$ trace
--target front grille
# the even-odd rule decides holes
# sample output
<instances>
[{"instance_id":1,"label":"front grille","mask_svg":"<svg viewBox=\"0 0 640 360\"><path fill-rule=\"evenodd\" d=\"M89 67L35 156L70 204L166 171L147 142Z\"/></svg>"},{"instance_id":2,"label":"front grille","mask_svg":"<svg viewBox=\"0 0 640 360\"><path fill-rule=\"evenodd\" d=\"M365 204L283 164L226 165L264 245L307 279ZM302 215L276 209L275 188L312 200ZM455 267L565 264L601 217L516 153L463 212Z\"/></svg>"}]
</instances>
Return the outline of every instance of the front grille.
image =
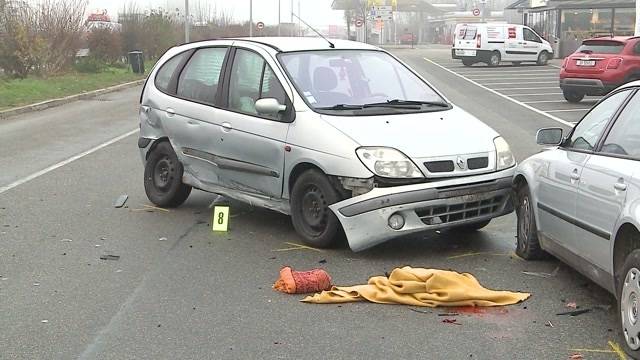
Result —
<instances>
[{"instance_id":1,"label":"front grille","mask_svg":"<svg viewBox=\"0 0 640 360\"><path fill-rule=\"evenodd\" d=\"M488 157L477 157L475 158L469 158L467 161L467 166L469 170L481 169L484 168L488 167L488 161L489 163Z\"/></svg>"},{"instance_id":2,"label":"front grille","mask_svg":"<svg viewBox=\"0 0 640 360\"><path fill-rule=\"evenodd\" d=\"M453 161L449 160L445 160L443 161L435 161L425 162L424 164L427 169L432 173L450 172L454 171L454 165Z\"/></svg>"},{"instance_id":3,"label":"front grille","mask_svg":"<svg viewBox=\"0 0 640 360\"><path fill-rule=\"evenodd\" d=\"M447 205L437 205L415 210L417 216L421 219L424 224L429 225L435 225L476 218L494 214L501 210L504 204L506 197L503 195L498 195L488 199Z\"/></svg>"}]
</instances>

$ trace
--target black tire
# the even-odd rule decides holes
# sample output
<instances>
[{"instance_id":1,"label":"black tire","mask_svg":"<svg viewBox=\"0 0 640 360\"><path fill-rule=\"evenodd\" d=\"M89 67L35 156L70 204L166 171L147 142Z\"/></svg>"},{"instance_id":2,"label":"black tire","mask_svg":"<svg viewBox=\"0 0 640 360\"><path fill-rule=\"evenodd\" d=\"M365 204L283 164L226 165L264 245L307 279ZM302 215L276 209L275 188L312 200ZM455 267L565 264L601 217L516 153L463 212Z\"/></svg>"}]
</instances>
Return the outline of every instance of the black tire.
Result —
<instances>
[{"instance_id":1,"label":"black tire","mask_svg":"<svg viewBox=\"0 0 640 360\"><path fill-rule=\"evenodd\" d=\"M585 94L574 91L567 90L563 90L563 95L566 100L571 103L579 103L585 96Z\"/></svg>"},{"instance_id":2,"label":"black tire","mask_svg":"<svg viewBox=\"0 0 640 360\"><path fill-rule=\"evenodd\" d=\"M301 174L296 181L292 188L290 201L292 222L295 229L302 237L303 242L311 246L321 248L325 248L334 244L341 227L338 219L328 206L341 200L341 196L322 172L317 170L309 170Z\"/></svg>"},{"instance_id":3,"label":"black tire","mask_svg":"<svg viewBox=\"0 0 640 360\"><path fill-rule=\"evenodd\" d=\"M499 65L501 60L501 56L499 51L493 51L490 56L489 61L488 59L487 65L490 67L495 67Z\"/></svg>"},{"instance_id":4,"label":"black tire","mask_svg":"<svg viewBox=\"0 0 640 360\"><path fill-rule=\"evenodd\" d=\"M471 60L465 59L462 59L462 61L463 65L469 67L467 66L471 66L475 63Z\"/></svg>"},{"instance_id":5,"label":"black tire","mask_svg":"<svg viewBox=\"0 0 640 360\"><path fill-rule=\"evenodd\" d=\"M549 58L549 53L546 51L541 51L538 56L536 63L541 66L546 65L547 65Z\"/></svg>"},{"instance_id":6,"label":"black tire","mask_svg":"<svg viewBox=\"0 0 640 360\"><path fill-rule=\"evenodd\" d=\"M182 183L183 167L179 161L172 147L168 141L163 141L154 147L149 156L145 166L144 177L144 183L145 191L149 200L156 205L162 207L177 207L186 201L192 189L191 186Z\"/></svg>"},{"instance_id":7,"label":"black tire","mask_svg":"<svg viewBox=\"0 0 640 360\"><path fill-rule=\"evenodd\" d=\"M515 66L520 66L521 64L521 62L520 61L519 61L512 62L512 65Z\"/></svg>"},{"instance_id":8,"label":"black tire","mask_svg":"<svg viewBox=\"0 0 640 360\"><path fill-rule=\"evenodd\" d=\"M635 332L630 325L631 318L640 323L640 304L638 301L640 298L640 249L636 249L627 255L621 272L616 277L617 301L619 318L621 342L628 355L635 359L640 359L640 330L638 326L635 326ZM630 338L635 338L632 343Z\"/></svg>"},{"instance_id":9,"label":"black tire","mask_svg":"<svg viewBox=\"0 0 640 360\"><path fill-rule=\"evenodd\" d=\"M486 220L474 223L464 225L451 228L450 230L451 232L462 233L469 233L477 231L487 226L491 221L491 219L487 220Z\"/></svg>"},{"instance_id":10,"label":"black tire","mask_svg":"<svg viewBox=\"0 0 640 360\"><path fill-rule=\"evenodd\" d=\"M537 234L537 228L533 206L531 200L531 196L528 185L525 184L517 190L516 198L517 202L516 211L517 219L516 254L522 258L528 260L540 259L544 257L545 253L540 246L539 240Z\"/></svg>"}]
</instances>

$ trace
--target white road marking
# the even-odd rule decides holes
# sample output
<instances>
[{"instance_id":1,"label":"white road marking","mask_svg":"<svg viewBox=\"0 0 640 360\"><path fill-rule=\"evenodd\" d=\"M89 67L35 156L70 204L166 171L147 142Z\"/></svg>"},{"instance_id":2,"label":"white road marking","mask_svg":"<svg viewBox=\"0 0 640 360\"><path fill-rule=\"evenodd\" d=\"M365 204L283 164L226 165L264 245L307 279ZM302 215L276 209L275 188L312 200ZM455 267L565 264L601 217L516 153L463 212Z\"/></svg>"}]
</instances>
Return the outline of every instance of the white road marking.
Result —
<instances>
[{"instance_id":1,"label":"white road marking","mask_svg":"<svg viewBox=\"0 0 640 360\"><path fill-rule=\"evenodd\" d=\"M493 70L489 71L489 70L484 71L479 69L476 71L463 71L459 73L464 74L500 74L507 73L514 74L523 73L523 71L530 72L549 72L558 73L558 71L554 69L538 70L525 70L527 69L519 70Z\"/></svg>"},{"instance_id":2,"label":"white road marking","mask_svg":"<svg viewBox=\"0 0 640 360\"><path fill-rule=\"evenodd\" d=\"M499 92L494 89L489 88L477 82L455 72L437 63L426 58L422 58L426 61L440 68L473 84L481 88L505 99L515 103L539 114L570 127L574 127L572 123L564 120L540 110L533 107L522 102L512 98Z\"/></svg>"},{"instance_id":3,"label":"white road marking","mask_svg":"<svg viewBox=\"0 0 640 360\"><path fill-rule=\"evenodd\" d=\"M505 82L501 83L485 83L482 85L519 85L524 84L521 82ZM529 82L525 82L528 84L554 84L559 82L556 80L554 81L549 81Z\"/></svg>"},{"instance_id":4,"label":"white road marking","mask_svg":"<svg viewBox=\"0 0 640 360\"><path fill-rule=\"evenodd\" d=\"M557 89L560 87L556 86L554 87L534 87L516 88L495 88L492 90L526 90L545 89Z\"/></svg>"},{"instance_id":5,"label":"white road marking","mask_svg":"<svg viewBox=\"0 0 640 360\"><path fill-rule=\"evenodd\" d=\"M583 109L570 109L552 110L547 110L545 111L549 113L564 112L570 112L587 111L591 109L592 108L585 108Z\"/></svg>"},{"instance_id":6,"label":"white road marking","mask_svg":"<svg viewBox=\"0 0 640 360\"><path fill-rule=\"evenodd\" d=\"M521 80L555 80L552 82L557 82L558 80L557 76L551 77L544 77L540 76L536 77L501 77L485 78L481 78L473 77L469 76L468 78L478 81L490 81Z\"/></svg>"},{"instance_id":7,"label":"white road marking","mask_svg":"<svg viewBox=\"0 0 640 360\"><path fill-rule=\"evenodd\" d=\"M512 73L507 73L506 76L513 77L519 77L524 76L529 77L533 76L540 77L552 77L557 77L558 73L557 72L549 73L537 73L539 74L533 73L526 73L510 72ZM505 73L500 73L482 74L470 73L468 74L461 74L471 77L494 77L498 76L505 75Z\"/></svg>"},{"instance_id":8,"label":"white road marking","mask_svg":"<svg viewBox=\"0 0 640 360\"><path fill-rule=\"evenodd\" d=\"M552 100L534 101L526 101L523 103L529 104L546 103L567 103L567 101L563 99L564 100Z\"/></svg>"},{"instance_id":9,"label":"white road marking","mask_svg":"<svg viewBox=\"0 0 640 360\"><path fill-rule=\"evenodd\" d=\"M136 129L111 139L97 146L76 155L29 175L0 188L0 194L5 192L30 181L59 168L108 146L134 134L140 130L136 128Z\"/></svg>"},{"instance_id":10,"label":"white road marking","mask_svg":"<svg viewBox=\"0 0 640 360\"><path fill-rule=\"evenodd\" d=\"M559 93L544 93L542 94L538 93L520 94L511 94L508 96L545 96L558 95L562 95L562 92L557 92Z\"/></svg>"}]
</instances>

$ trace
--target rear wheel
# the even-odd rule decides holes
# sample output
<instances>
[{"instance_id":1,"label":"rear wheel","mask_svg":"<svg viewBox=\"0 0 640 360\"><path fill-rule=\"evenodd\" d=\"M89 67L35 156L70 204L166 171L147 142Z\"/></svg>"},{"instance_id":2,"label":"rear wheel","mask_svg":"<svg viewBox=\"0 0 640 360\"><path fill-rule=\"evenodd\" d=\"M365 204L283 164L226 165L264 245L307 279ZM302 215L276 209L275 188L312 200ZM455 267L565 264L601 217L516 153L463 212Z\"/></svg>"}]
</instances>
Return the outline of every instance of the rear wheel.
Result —
<instances>
[{"instance_id":1,"label":"rear wheel","mask_svg":"<svg viewBox=\"0 0 640 360\"><path fill-rule=\"evenodd\" d=\"M471 66L475 63L472 60L468 59L462 59L462 62L464 66Z\"/></svg>"},{"instance_id":2,"label":"rear wheel","mask_svg":"<svg viewBox=\"0 0 640 360\"><path fill-rule=\"evenodd\" d=\"M340 195L332 185L327 177L321 172L317 170L308 170L301 175L296 181L291 192L291 214L293 225L296 230L302 237L303 242L311 246L323 248L333 245L340 229L340 224L338 219L328 206L341 200Z\"/></svg>"},{"instance_id":3,"label":"rear wheel","mask_svg":"<svg viewBox=\"0 0 640 360\"><path fill-rule=\"evenodd\" d=\"M545 65L547 64L549 59L549 55L547 51L541 51L537 59L537 65Z\"/></svg>"},{"instance_id":4,"label":"rear wheel","mask_svg":"<svg viewBox=\"0 0 640 360\"><path fill-rule=\"evenodd\" d=\"M490 56L487 65L491 67L495 67L498 66L501 60L501 57L500 52L496 51L493 51Z\"/></svg>"},{"instance_id":5,"label":"rear wheel","mask_svg":"<svg viewBox=\"0 0 640 360\"><path fill-rule=\"evenodd\" d=\"M517 217L517 231L516 254L522 258L529 260L539 259L544 257L544 252L541 248L538 239L536 222L529 188L526 184L518 189L516 197L517 201L516 213Z\"/></svg>"},{"instance_id":6,"label":"rear wheel","mask_svg":"<svg viewBox=\"0 0 640 360\"><path fill-rule=\"evenodd\" d=\"M192 189L191 186L182 183L183 167L179 161L172 147L168 141L163 141L156 146L151 152L145 166L144 177L144 183L145 191L149 200L156 205L163 207L177 207L186 201Z\"/></svg>"},{"instance_id":7,"label":"rear wheel","mask_svg":"<svg viewBox=\"0 0 640 360\"><path fill-rule=\"evenodd\" d=\"M571 103L579 103L585 96L585 94L575 91L567 90L563 90L563 95L566 100Z\"/></svg>"},{"instance_id":8,"label":"rear wheel","mask_svg":"<svg viewBox=\"0 0 640 360\"><path fill-rule=\"evenodd\" d=\"M640 358L640 250L636 249L627 255L621 274L617 277L618 307L624 347L627 353L635 359Z\"/></svg>"}]
</instances>

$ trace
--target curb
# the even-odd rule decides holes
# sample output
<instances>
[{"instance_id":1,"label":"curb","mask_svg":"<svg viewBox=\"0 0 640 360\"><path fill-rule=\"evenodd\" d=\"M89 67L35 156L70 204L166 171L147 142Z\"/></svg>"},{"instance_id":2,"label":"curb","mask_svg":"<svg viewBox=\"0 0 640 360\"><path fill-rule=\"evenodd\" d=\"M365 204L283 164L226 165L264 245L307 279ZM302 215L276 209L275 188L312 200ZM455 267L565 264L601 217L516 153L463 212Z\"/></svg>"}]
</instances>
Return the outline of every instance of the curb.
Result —
<instances>
[{"instance_id":1,"label":"curb","mask_svg":"<svg viewBox=\"0 0 640 360\"><path fill-rule=\"evenodd\" d=\"M42 110L58 106L79 100L92 98L104 94L121 90L143 84L146 79L138 80L126 83L120 84L105 88L74 95L67 96L62 98L54 99L32 104L0 111L0 119L4 119L21 114Z\"/></svg>"}]
</instances>

